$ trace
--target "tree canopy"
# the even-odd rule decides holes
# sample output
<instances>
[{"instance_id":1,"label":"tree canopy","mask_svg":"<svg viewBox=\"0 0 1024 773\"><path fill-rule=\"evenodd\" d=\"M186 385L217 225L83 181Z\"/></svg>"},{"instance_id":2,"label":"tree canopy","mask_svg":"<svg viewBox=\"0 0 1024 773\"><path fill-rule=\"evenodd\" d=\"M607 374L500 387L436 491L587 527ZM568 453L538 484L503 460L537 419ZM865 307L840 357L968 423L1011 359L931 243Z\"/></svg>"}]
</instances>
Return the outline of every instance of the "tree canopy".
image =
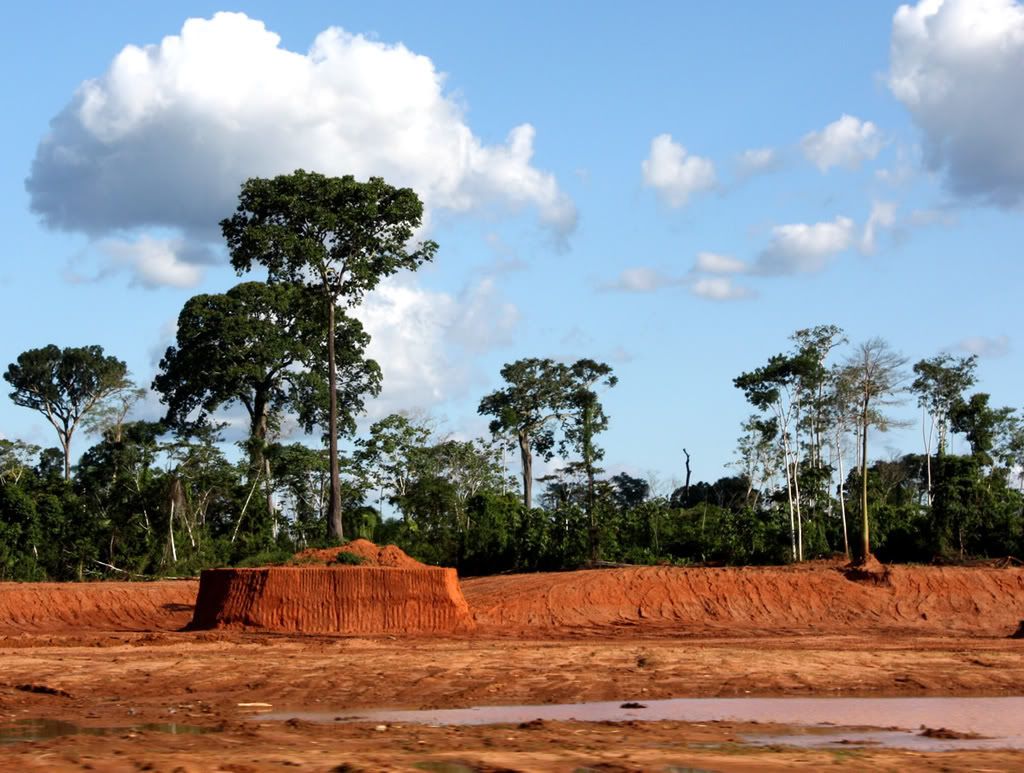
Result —
<instances>
[{"instance_id":1,"label":"tree canopy","mask_svg":"<svg viewBox=\"0 0 1024 773\"><path fill-rule=\"evenodd\" d=\"M236 213L220 222L230 252L232 265L240 274L252 269L255 263L266 268L270 283L290 283L316 290L325 308L321 323L327 332L327 432L329 445L331 489L328 524L332 537L342 538L341 493L337 443L338 425L336 339L334 333L338 303L353 307L384 278L402 269L414 270L434 256L437 246L433 241L423 241L410 250L409 245L422 222L423 206L413 189L393 187L377 176L361 183L352 176L330 177L302 170L268 179L253 177L243 184Z\"/></svg>"},{"instance_id":2,"label":"tree canopy","mask_svg":"<svg viewBox=\"0 0 1024 773\"><path fill-rule=\"evenodd\" d=\"M61 349L53 344L41 348L28 350L19 355L16 362L9 365L4 375L5 380L14 388L9 397L15 404L40 412L56 430L64 455L64 479L71 480L71 444L72 438L81 421L107 398L132 386L127 379L127 365L114 356L105 356L102 347L96 345Z\"/></svg>"}]
</instances>

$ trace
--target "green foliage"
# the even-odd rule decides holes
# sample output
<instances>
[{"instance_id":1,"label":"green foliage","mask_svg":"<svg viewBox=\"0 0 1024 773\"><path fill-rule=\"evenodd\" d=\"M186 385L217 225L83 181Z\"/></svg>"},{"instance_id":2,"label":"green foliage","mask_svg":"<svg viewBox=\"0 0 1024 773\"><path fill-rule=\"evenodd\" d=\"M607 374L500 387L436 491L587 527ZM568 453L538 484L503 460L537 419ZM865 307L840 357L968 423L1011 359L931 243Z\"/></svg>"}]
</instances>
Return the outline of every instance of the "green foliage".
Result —
<instances>
[{"instance_id":1,"label":"green foliage","mask_svg":"<svg viewBox=\"0 0 1024 773\"><path fill-rule=\"evenodd\" d=\"M16 405L32 409L44 415L57 432L64 454L64 478L70 480L70 447L72 438L81 421L111 396L131 388L125 362L105 355L101 346L70 347L63 350L52 344L45 347L26 351L18 356L17 362L9 365L3 377L13 388L10 397Z\"/></svg>"},{"instance_id":2,"label":"green foliage","mask_svg":"<svg viewBox=\"0 0 1024 773\"><path fill-rule=\"evenodd\" d=\"M610 563L696 565L755 564L833 556L858 539L885 561L956 561L1024 554L1024 423L1012 409L990 407L988 394L962 395L974 381L975 359L942 356L917 363L914 389L940 429L963 434L972 447L969 456L917 454L870 462L865 431L892 426L882 409L898 399L902 359L879 340L868 341L840 368L825 363L842 332L828 325L796 331L795 349L734 380L758 412L744 423L736 475L689 483L665 497L652 496L651 484L623 472L606 478L597 437L609 424L597 391L617 383L609 366L586 358L567 365L546 359L521 359L502 368L505 386L481 399L480 413L491 417L492 440L437 438L430 423L397 413L375 422L347 456L297 443L273 443L280 421L289 415L308 431L328 423L339 434L352 433L363 398L379 389L380 369L363 356L369 339L356 321L334 313L335 290L356 300L389 271L430 258L432 246L413 254L393 240L419 211L401 191L299 174L270 181L249 181L244 207L224 228L234 230L237 265L264 261L278 284L243 283L223 294L195 296L182 309L176 345L168 349L155 383L168 405L167 422L132 421L128 414L140 395L125 378L124 364L95 348L30 350L7 369L15 400L53 417L63 448L40 449L17 440L0 439L0 581L192 575L209 566L284 564L305 547L337 547L340 533L398 545L423 562L456 567L463 575L566 569ZM250 420L249 459L230 461L211 414L232 402L246 407ZM370 217L369 196L392 196L380 204L385 255L377 255L345 218ZM530 507L533 454L549 460L557 450L569 461L542 480L541 507ZM72 433L82 425L98 438L81 456L72 481L67 453ZM524 473L522 498L512 492L502 447L519 447ZM360 214L326 212L313 187L352 197ZM855 432L863 466L852 470L845 464ZM320 232L291 233L303 213ZM338 387L331 391L322 361L334 361ZM338 550L337 563L362 564L360 557ZM286 190L314 201L276 199ZM331 297L331 313L324 315L323 292ZM335 267L344 254L355 262Z\"/></svg>"},{"instance_id":3,"label":"green foliage","mask_svg":"<svg viewBox=\"0 0 1024 773\"><path fill-rule=\"evenodd\" d=\"M357 566L366 563L366 560L363 556L342 550L343 551L339 551L332 563L339 565L348 565Z\"/></svg>"},{"instance_id":4,"label":"green foliage","mask_svg":"<svg viewBox=\"0 0 1024 773\"><path fill-rule=\"evenodd\" d=\"M240 273L252 270L254 263L267 269L269 283L298 286L318 296L321 306L321 330L326 332L326 356L318 379L308 381L306 399L311 406L327 405L313 414L325 429L329 450L329 493L327 519L328 535L339 540L343 537L342 498L338 455L339 416L346 408L343 394L339 401L339 363L344 364L344 354L338 358L338 303L353 307L384 278L402 269L413 270L433 258L438 245L428 240L409 250L409 243L422 221L423 207L418 195L410 188L395 188L375 176L361 184L353 176L331 177L299 170L270 179L252 178L243 184L236 214L220 222L234 268ZM364 389L380 383L367 373Z\"/></svg>"}]
</instances>

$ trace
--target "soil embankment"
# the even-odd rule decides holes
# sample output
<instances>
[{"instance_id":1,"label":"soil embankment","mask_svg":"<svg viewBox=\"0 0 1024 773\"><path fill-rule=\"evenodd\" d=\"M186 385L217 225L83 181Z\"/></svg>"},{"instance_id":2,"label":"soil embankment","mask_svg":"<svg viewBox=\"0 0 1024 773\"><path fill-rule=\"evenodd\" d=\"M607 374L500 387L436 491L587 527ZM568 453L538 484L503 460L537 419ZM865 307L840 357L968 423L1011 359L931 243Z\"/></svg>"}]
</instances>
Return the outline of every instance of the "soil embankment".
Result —
<instances>
[{"instance_id":1,"label":"soil embankment","mask_svg":"<svg viewBox=\"0 0 1024 773\"><path fill-rule=\"evenodd\" d=\"M473 629L473 620L459 586L456 570L433 567L418 569L351 566L310 566L207 570L202 573L192 629L251 628L273 631L363 634L459 633Z\"/></svg>"},{"instance_id":2,"label":"soil embankment","mask_svg":"<svg viewBox=\"0 0 1024 773\"><path fill-rule=\"evenodd\" d=\"M417 566L414 560L368 543L356 547L373 556L364 566L306 566L213 571L194 618L200 627L257 628L278 631L355 633L461 633L475 626L482 635L552 638L611 634L736 636L800 633L904 632L911 635L1010 637L1024 619L1024 570L953 567L893 567L867 580L852 580L836 565L808 565L796 567L698 568L646 567L484 577L458 582L454 570L432 567L398 568L383 562ZM39 633L178 631L192 620L199 585L194 581L55 583L0 583L0 636Z\"/></svg>"},{"instance_id":3,"label":"soil embankment","mask_svg":"<svg viewBox=\"0 0 1024 773\"><path fill-rule=\"evenodd\" d=\"M147 631L176 630L185 626L191 617L198 587L195 580L148 582L40 583L0 583L0 633L46 633L92 631Z\"/></svg>"},{"instance_id":4,"label":"soil embankment","mask_svg":"<svg viewBox=\"0 0 1024 773\"><path fill-rule=\"evenodd\" d=\"M838 566L813 565L794 567L695 568L649 567L487 577L463 581L464 593L482 633L552 635L623 632L644 633L743 635L754 633L821 632L842 633L857 629L898 630L926 634L1009 636L1024 616L1024 570L953 567L893 567L868 579L852 579Z\"/></svg>"}]
</instances>

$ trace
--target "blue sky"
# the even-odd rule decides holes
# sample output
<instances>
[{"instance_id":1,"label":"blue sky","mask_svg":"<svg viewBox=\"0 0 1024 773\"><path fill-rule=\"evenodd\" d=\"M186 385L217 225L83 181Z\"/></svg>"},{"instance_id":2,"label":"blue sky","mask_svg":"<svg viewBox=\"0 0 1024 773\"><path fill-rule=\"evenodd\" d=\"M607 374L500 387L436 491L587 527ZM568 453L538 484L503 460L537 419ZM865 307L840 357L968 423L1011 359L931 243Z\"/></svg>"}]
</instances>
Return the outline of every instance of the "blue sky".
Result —
<instances>
[{"instance_id":1,"label":"blue sky","mask_svg":"<svg viewBox=\"0 0 1024 773\"><path fill-rule=\"evenodd\" d=\"M691 451L696 479L724 475L747 407L731 379L786 348L792 331L824 322L840 325L853 343L881 335L913 361L943 351L979 354L980 385L998 405L1021 406L1021 205L1024 200L1024 7L1010 0L929 0L903 7L898 3L520 3L515 5L305 2L286 10L278 3L34 3L9 9L1 88L8 118L0 126L0 210L7 239L0 274L3 330L0 365L32 346L98 344L127 361L138 382L148 386L183 302L197 292L221 292L239 280L228 268L215 223L230 212L241 179L304 167L335 174L379 175L421 191L429 212L428 235L442 246L433 266L387 284L360 312L385 373L385 393L370 415L420 408L443 420L443 431L476 435L487 425L474 411L481 396L497 386L500 365L523 356L592 357L613 365L620 384L605 396L607 468L680 477L683 446ZM42 417L1 400L0 434L50 446L55 438ZM879 439L878 453L917 449L917 432ZM154 417L160 408L151 397L141 414Z\"/></svg>"}]
</instances>

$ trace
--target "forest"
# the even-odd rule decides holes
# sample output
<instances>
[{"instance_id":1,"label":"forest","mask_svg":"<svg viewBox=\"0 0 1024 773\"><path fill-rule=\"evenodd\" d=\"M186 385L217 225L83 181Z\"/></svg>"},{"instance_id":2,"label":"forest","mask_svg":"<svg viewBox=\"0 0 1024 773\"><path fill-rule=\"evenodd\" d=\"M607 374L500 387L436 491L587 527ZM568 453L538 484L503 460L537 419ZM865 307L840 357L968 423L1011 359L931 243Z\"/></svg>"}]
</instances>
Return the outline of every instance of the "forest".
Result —
<instances>
[{"instance_id":1,"label":"forest","mask_svg":"<svg viewBox=\"0 0 1024 773\"><path fill-rule=\"evenodd\" d=\"M977 358L940 352L912 362L879 338L851 343L836 325L819 325L795 331L776 354L733 379L752 411L737 433L733 474L715 481L691 481L688 450L678 485L668 487L602 468L601 434L610 424L601 397L618 382L611 366L588 358L566 363L540 357L519 359L501 368L502 387L480 398L478 412L490 421L488 437L464 439L439 434L429 416L394 413L359 431L366 401L381 392L382 368L365 354L370 337L350 312L384 278L435 259L436 243L416 240L424 209L415 192L372 179L331 178L301 170L270 179L252 178L242 186L237 211L220 223L233 267L243 279L253 270L266 279L244 281L224 293L195 295L180 310L175 344L166 350L152 385L133 383L125 362L96 345L25 350L3 373L12 402L47 419L57 443L46 449L12 438L0 439L0 580L71 580L191 575L205 567L283 562L306 547L326 547L359 537L397 545L424 562L456 567L463 575L563 569L619 563L701 565L777 564L834 557L891 562L967 562L1024 556L1024 421L1014 408L993 405L978 385ZM902 423L901 405L919 410L921 447L897 457L884 457L872 447L879 434ZM247 438L235 449L223 440L226 409L244 410ZM160 421L138 420L133 414L149 388L157 393L166 412ZM554 472L535 478L534 463L563 460ZM970 453L951 453L952 435L963 437ZM82 437L96 441L81 451Z\"/></svg>"}]
</instances>

